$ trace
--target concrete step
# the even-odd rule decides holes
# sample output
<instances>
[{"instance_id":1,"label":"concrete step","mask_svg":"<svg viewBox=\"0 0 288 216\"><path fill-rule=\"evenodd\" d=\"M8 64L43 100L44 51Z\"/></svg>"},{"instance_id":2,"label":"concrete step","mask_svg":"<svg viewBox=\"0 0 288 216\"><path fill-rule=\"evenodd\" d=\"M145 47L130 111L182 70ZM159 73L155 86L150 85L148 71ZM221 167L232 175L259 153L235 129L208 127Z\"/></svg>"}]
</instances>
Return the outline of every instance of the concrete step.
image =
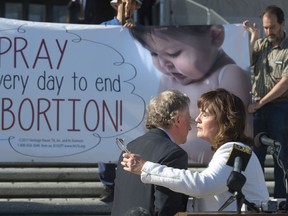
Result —
<instances>
[{"instance_id":1,"label":"concrete step","mask_svg":"<svg viewBox=\"0 0 288 216\"><path fill-rule=\"evenodd\" d=\"M266 181L266 186L267 186L270 197L274 197L273 194L274 194L274 190L275 182L273 181Z\"/></svg>"},{"instance_id":2,"label":"concrete step","mask_svg":"<svg viewBox=\"0 0 288 216\"><path fill-rule=\"evenodd\" d=\"M0 198L23 198L27 197L32 198L86 198L84 197L90 198L94 198L99 197L103 189L103 185L99 182L48 182L42 181L44 182L0 182Z\"/></svg>"},{"instance_id":3,"label":"concrete step","mask_svg":"<svg viewBox=\"0 0 288 216\"><path fill-rule=\"evenodd\" d=\"M9 215L43 216L47 215L60 216L99 216L110 215L111 211L112 203L106 203L99 201L99 197L103 189L103 185L99 182L98 168L98 164L75 164L19 163L0 163L0 207L0 215L10 216ZM274 182L273 171L273 159L271 155L266 159L265 175L266 183L271 197L273 197ZM190 164L189 170L201 172L207 165Z\"/></svg>"},{"instance_id":4,"label":"concrete step","mask_svg":"<svg viewBox=\"0 0 288 216\"><path fill-rule=\"evenodd\" d=\"M0 182L10 181L13 180L13 182L42 181L51 181L55 182L66 181L79 181L92 182L99 181L98 168L96 167L74 167L76 168L64 167L60 168L56 167L21 167L23 168L15 167L6 167L4 168L0 168Z\"/></svg>"},{"instance_id":5,"label":"concrete step","mask_svg":"<svg viewBox=\"0 0 288 216\"><path fill-rule=\"evenodd\" d=\"M73 198L67 199L58 199L54 198L48 199L29 199L0 199L0 215L6 215L4 216L13 215L25 215L29 216L32 215L34 216L39 215L43 216L46 215L61 216L59 215L76 216L91 216L98 215L96 216L105 215L110 215L111 210L112 206L112 203L105 203L95 198L71 199Z\"/></svg>"},{"instance_id":6,"label":"concrete step","mask_svg":"<svg viewBox=\"0 0 288 216\"><path fill-rule=\"evenodd\" d=\"M265 167L264 170L265 176L265 180L268 181L274 181L274 168L272 167Z\"/></svg>"}]
</instances>

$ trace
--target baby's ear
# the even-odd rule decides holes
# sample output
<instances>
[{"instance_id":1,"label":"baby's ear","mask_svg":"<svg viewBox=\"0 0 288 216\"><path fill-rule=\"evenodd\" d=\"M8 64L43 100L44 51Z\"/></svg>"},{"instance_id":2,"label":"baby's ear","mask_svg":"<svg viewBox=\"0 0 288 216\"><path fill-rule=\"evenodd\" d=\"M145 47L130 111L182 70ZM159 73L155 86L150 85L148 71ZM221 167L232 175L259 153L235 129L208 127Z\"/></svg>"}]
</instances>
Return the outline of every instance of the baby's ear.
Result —
<instances>
[{"instance_id":1,"label":"baby's ear","mask_svg":"<svg viewBox=\"0 0 288 216\"><path fill-rule=\"evenodd\" d=\"M212 27L211 25L211 30L212 44L218 47L221 47L224 41L225 37L225 31L223 26L221 25L213 25Z\"/></svg>"}]
</instances>

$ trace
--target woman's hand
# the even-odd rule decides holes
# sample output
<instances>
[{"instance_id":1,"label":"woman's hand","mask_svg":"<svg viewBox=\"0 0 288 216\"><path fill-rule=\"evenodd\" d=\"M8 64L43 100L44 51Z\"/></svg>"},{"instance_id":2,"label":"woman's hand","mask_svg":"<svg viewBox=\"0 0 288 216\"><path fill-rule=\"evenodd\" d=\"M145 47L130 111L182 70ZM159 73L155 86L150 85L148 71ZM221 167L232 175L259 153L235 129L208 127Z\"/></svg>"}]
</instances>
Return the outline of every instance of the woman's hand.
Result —
<instances>
[{"instance_id":1,"label":"woman's hand","mask_svg":"<svg viewBox=\"0 0 288 216\"><path fill-rule=\"evenodd\" d=\"M131 153L123 153L123 159L121 163L124 167L123 169L132 173L139 175L141 175L141 171L143 166L146 161L139 155Z\"/></svg>"}]
</instances>

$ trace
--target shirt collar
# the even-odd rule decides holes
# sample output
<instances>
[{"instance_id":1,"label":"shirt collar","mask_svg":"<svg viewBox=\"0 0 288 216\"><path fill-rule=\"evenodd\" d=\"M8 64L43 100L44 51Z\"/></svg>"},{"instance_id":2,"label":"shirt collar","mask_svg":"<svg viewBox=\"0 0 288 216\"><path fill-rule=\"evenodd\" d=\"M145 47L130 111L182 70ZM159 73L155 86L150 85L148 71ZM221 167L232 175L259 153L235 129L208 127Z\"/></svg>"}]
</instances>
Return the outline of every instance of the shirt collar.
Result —
<instances>
[{"instance_id":1,"label":"shirt collar","mask_svg":"<svg viewBox=\"0 0 288 216\"><path fill-rule=\"evenodd\" d=\"M160 129L166 133L172 142L173 141L175 144L174 138L172 136L166 129L159 127L159 129Z\"/></svg>"}]
</instances>

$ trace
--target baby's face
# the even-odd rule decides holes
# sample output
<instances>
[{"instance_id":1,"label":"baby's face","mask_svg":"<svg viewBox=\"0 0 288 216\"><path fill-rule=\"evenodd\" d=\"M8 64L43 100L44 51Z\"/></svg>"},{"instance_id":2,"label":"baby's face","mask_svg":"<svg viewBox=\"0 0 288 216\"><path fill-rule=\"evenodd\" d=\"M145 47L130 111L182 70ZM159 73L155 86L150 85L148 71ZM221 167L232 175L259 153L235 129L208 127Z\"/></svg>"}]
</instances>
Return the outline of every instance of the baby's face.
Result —
<instances>
[{"instance_id":1,"label":"baby's face","mask_svg":"<svg viewBox=\"0 0 288 216\"><path fill-rule=\"evenodd\" d=\"M199 37L186 35L181 38L174 39L166 37L165 38L161 38L154 35L152 36L153 42L147 49L150 51L154 65L163 73L170 76L174 77L177 81L184 85L194 82L200 79L207 73L214 63L217 56L218 51L218 47L214 46L211 38L210 34Z\"/></svg>"}]
</instances>

